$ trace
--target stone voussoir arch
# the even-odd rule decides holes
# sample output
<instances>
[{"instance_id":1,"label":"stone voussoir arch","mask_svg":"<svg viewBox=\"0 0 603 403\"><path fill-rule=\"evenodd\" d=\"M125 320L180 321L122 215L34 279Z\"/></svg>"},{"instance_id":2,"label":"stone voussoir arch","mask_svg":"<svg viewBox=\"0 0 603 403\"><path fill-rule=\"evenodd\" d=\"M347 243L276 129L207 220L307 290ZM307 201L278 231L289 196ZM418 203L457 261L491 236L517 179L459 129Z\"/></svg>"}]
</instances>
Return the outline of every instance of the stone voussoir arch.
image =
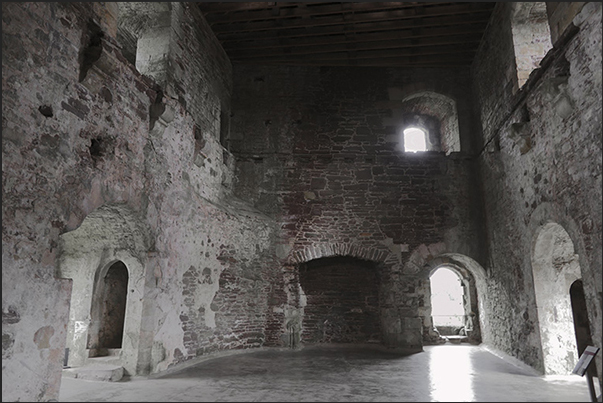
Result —
<instances>
[{"instance_id":1,"label":"stone voussoir arch","mask_svg":"<svg viewBox=\"0 0 603 403\"><path fill-rule=\"evenodd\" d=\"M429 282L432 275L440 268L445 268L450 270L457 274L464 288L463 305L466 317L466 319L471 315L471 324L465 323L465 326L472 331L466 333L469 337L470 343L481 343L483 329L488 329L487 323L484 323L488 313L484 312L483 299L487 295L486 272L480 264L471 258L465 255L457 253L443 253L434 257L425 263L422 269L419 273L424 282ZM434 336L432 332L433 326L431 315L431 305L429 302L428 307L422 310L424 327L424 334L429 335L427 339ZM425 296L431 298L431 294Z\"/></svg>"},{"instance_id":2,"label":"stone voussoir arch","mask_svg":"<svg viewBox=\"0 0 603 403\"><path fill-rule=\"evenodd\" d=\"M587 306L593 341L601 339L601 327L599 318L601 313L600 302L596 297L601 294L600 277L592 267L600 267L600 257L589 255L586 245L588 233L584 233L583 228L587 226L588 216L581 221L570 214L564 206L554 202L543 202L537 206L531 215L527 230L530 236L529 251L526 258L526 265L532 268L530 279L534 288L535 307L539 312L538 320L541 327L541 343L545 373L551 374L560 371L559 366L554 361L556 356L552 352L560 351L554 346L549 347L550 341L558 339L559 335L545 336L549 329L546 325L542 326L541 321L547 318L546 311L552 309L548 296L552 293L550 289L543 289L558 280L557 296L554 300L554 310L559 311L558 302L569 296L569 285L565 283L581 279L585 286L585 294L592 296ZM559 266L552 268L551 254L560 250L559 245L553 244L546 237L565 239L572 244L560 263L571 263L569 258L572 254L578 267L571 269L566 265ZM601 356L597 355L594 360L599 380L602 372ZM570 332L573 336L572 322L562 334ZM565 363L566 359L562 357L560 362ZM562 372L570 370L567 366ZM601 346L596 341L594 346Z\"/></svg>"},{"instance_id":3,"label":"stone voussoir arch","mask_svg":"<svg viewBox=\"0 0 603 403\"><path fill-rule=\"evenodd\" d=\"M316 259L340 256L345 256L382 263L386 262L390 256L389 250L385 249L380 249L349 243L333 243L331 244L319 244L310 246L303 249L292 251L289 255L288 260L290 264L302 264Z\"/></svg>"},{"instance_id":4,"label":"stone voussoir arch","mask_svg":"<svg viewBox=\"0 0 603 403\"><path fill-rule=\"evenodd\" d=\"M449 267L460 274L464 275L468 272L479 282L485 281L486 277L486 272L481 265L471 258L462 254L454 253L444 253L425 263L423 272L421 273L429 277L439 268L443 266Z\"/></svg>"}]
</instances>

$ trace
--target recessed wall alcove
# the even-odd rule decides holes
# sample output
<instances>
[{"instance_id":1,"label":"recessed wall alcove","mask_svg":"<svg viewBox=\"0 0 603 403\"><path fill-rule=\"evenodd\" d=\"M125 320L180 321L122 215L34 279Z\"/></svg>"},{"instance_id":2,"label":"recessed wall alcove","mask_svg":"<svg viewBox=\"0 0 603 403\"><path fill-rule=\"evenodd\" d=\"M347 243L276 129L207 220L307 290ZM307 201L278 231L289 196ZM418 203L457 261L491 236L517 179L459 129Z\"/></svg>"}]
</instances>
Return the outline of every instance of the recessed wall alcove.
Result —
<instances>
[{"instance_id":1,"label":"recessed wall alcove","mask_svg":"<svg viewBox=\"0 0 603 403\"><path fill-rule=\"evenodd\" d=\"M125 264L121 261L117 261L110 266L104 276L98 276L102 273L97 271L97 277L102 277L95 279L91 311L91 325L88 334L88 338L87 347L90 351L90 356L101 356L109 354L108 349L121 349L124 329L128 289L128 270Z\"/></svg>"},{"instance_id":2,"label":"recessed wall alcove","mask_svg":"<svg viewBox=\"0 0 603 403\"><path fill-rule=\"evenodd\" d=\"M147 355L143 353L149 349L142 336L143 306L145 291L145 272L143 262L147 250L145 231L137 221L136 215L125 205L105 205L91 212L83 221L78 229L61 235L60 242L59 277L72 279L73 283L66 344L68 350L67 365L72 368L86 365L92 357L111 356L113 363L122 366L126 375L144 374L144 368L148 368Z\"/></svg>"},{"instance_id":3,"label":"recessed wall alcove","mask_svg":"<svg viewBox=\"0 0 603 403\"><path fill-rule=\"evenodd\" d=\"M562 226L554 222L549 222L542 226L536 235L532 253L532 264L536 301L545 374L550 375L557 375L570 374L579 358L570 290L574 282L580 280L581 274L578 256L575 251L573 242L568 233Z\"/></svg>"},{"instance_id":4,"label":"recessed wall alcove","mask_svg":"<svg viewBox=\"0 0 603 403\"><path fill-rule=\"evenodd\" d=\"M377 263L349 257L339 257L319 258L299 265L299 279L302 291L305 295L306 303L302 324L301 341L306 344L321 343L381 343L382 337L379 310L379 295L380 281Z\"/></svg>"}]
</instances>

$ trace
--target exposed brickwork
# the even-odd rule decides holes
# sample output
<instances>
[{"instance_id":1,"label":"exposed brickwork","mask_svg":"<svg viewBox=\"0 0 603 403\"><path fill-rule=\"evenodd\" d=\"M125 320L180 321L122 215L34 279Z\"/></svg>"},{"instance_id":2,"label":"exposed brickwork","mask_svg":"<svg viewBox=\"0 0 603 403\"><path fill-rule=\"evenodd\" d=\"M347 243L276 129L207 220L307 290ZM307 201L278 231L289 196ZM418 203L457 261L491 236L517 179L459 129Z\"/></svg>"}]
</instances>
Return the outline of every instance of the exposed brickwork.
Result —
<instances>
[{"instance_id":1,"label":"exposed brickwork","mask_svg":"<svg viewBox=\"0 0 603 403\"><path fill-rule=\"evenodd\" d=\"M382 338L379 320L379 298L378 294L380 286L377 267L369 262L343 258L327 258L300 266L300 283L307 301L304 311L303 325L301 338L302 342L315 343L352 343L381 342Z\"/></svg>"},{"instance_id":2,"label":"exposed brickwork","mask_svg":"<svg viewBox=\"0 0 603 403\"><path fill-rule=\"evenodd\" d=\"M172 24L172 35L170 45L170 55L171 67L168 71L169 78L166 93L175 98L195 117L195 121L204 133L210 133L215 138L219 138L220 112L222 108L229 110L232 87L232 69L230 61L216 39L211 29L201 14L200 10L192 3L170 3L172 10L172 19L177 22ZM204 54L206 57L197 57Z\"/></svg>"},{"instance_id":3,"label":"exposed brickwork","mask_svg":"<svg viewBox=\"0 0 603 403\"><path fill-rule=\"evenodd\" d=\"M442 241L444 230L457 226L471 227L472 219L461 222L458 218L465 213L466 202L472 198L472 163L460 157L447 157L441 152L405 154L396 149L397 140L391 140L402 130L387 120L392 112L392 105L388 98L388 89L416 81L424 83L424 87L441 90L455 95L461 111L468 101L461 94L463 73L441 72L442 79L434 81L431 71L428 79L418 71L398 72L376 69L346 69L335 72L329 69L271 68L237 65L235 69L235 132L241 139L232 150L239 156L238 192L243 197L252 200L259 208L282 217L283 238L295 240L297 251L319 243L353 243L378 249L383 248L382 241L389 238L395 243L408 244L411 250L422 243L430 244ZM450 85L445 82L459 82L458 86ZM462 113L459 120L468 120Z\"/></svg>"},{"instance_id":4,"label":"exposed brickwork","mask_svg":"<svg viewBox=\"0 0 603 403\"><path fill-rule=\"evenodd\" d=\"M417 292L419 281L411 275L399 276L412 251L421 245L444 244L445 250L466 254L480 261L484 250L479 248L481 236L478 227L480 213L475 181L476 165L466 153L429 152L414 154L401 152L399 142L405 114L412 105L402 100L416 92L433 91L453 98L457 105L462 144L471 150L471 116L466 89L466 71L440 71L357 68L338 69L234 65L232 152L237 156L237 181L235 192L262 210L276 217L281 227L281 244L290 246L285 261L304 262L321 257L354 256L384 264L384 275L379 294L383 318L416 317L420 298ZM394 329L396 319L382 319Z\"/></svg>"}]
</instances>

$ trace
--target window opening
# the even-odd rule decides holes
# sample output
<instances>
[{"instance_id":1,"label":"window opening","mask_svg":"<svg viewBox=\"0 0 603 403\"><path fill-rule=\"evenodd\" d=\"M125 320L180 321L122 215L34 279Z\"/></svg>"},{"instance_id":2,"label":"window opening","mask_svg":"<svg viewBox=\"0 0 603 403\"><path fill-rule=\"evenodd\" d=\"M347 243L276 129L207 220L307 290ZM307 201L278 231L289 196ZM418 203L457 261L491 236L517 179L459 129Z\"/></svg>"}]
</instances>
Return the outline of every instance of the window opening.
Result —
<instances>
[{"instance_id":1,"label":"window opening","mask_svg":"<svg viewBox=\"0 0 603 403\"><path fill-rule=\"evenodd\" d=\"M420 152L427 151L426 138L426 133L421 129L412 127L404 130L404 152Z\"/></svg>"},{"instance_id":2,"label":"window opening","mask_svg":"<svg viewBox=\"0 0 603 403\"><path fill-rule=\"evenodd\" d=\"M438 330L441 335L456 335L460 333L465 324L464 291L460 277L453 271L447 268L443 267L436 270L430 278L431 292L431 300L433 324Z\"/></svg>"},{"instance_id":3,"label":"window opening","mask_svg":"<svg viewBox=\"0 0 603 403\"><path fill-rule=\"evenodd\" d=\"M223 108L220 113L220 143L224 148L228 150L230 149L229 145L230 139L230 113Z\"/></svg>"},{"instance_id":4,"label":"window opening","mask_svg":"<svg viewBox=\"0 0 603 403\"><path fill-rule=\"evenodd\" d=\"M546 2L515 2L512 20L512 31L517 71L518 89L524 85L532 71L539 67L541 61L546 54L552 47L549 23L546 8Z\"/></svg>"},{"instance_id":5,"label":"window opening","mask_svg":"<svg viewBox=\"0 0 603 403\"><path fill-rule=\"evenodd\" d=\"M135 2L118 2L118 20L117 39L122 49L122 55L142 74L152 77L159 86L165 87L168 73L168 55L170 50L171 30L171 6L169 2L155 2L151 3Z\"/></svg>"}]
</instances>

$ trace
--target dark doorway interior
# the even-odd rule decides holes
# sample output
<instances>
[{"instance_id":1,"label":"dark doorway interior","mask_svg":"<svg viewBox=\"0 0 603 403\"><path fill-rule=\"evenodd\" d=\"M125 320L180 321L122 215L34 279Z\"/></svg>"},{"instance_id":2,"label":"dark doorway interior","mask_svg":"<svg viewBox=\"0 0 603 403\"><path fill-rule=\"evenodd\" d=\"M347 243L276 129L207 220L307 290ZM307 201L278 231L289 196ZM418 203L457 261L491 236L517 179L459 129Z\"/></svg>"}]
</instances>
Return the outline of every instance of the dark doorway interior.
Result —
<instances>
[{"instance_id":1,"label":"dark doorway interior","mask_svg":"<svg viewBox=\"0 0 603 403\"><path fill-rule=\"evenodd\" d=\"M593 345L590 329L590 325L587 312L586 301L583 287L583 283L580 279L573 282L570 287L570 294L576 340L579 357L580 357L588 345ZM596 378L597 375L595 362L593 361L589 367L589 374Z\"/></svg>"},{"instance_id":2,"label":"dark doorway interior","mask_svg":"<svg viewBox=\"0 0 603 403\"><path fill-rule=\"evenodd\" d=\"M128 282L129 277L127 268L123 262L117 261L108 269L107 273L102 280L97 281L93 298L91 316L92 322L88 338L88 348L91 349L90 356L106 355L106 349L120 349L122 346L126 309Z\"/></svg>"}]
</instances>

